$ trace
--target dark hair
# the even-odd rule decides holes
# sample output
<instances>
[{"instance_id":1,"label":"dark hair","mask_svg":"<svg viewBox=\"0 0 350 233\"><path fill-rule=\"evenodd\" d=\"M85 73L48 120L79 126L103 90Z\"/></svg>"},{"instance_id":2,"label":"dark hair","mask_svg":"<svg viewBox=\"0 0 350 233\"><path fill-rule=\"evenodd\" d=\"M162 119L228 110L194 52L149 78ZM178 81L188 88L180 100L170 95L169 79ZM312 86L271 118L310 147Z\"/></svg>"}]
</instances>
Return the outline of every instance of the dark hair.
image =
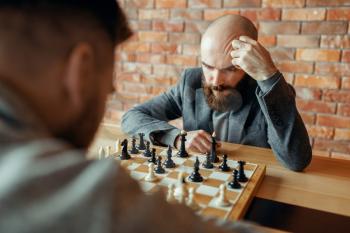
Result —
<instances>
[{"instance_id":1,"label":"dark hair","mask_svg":"<svg viewBox=\"0 0 350 233\"><path fill-rule=\"evenodd\" d=\"M104 30L109 36L113 43L117 44L129 38L132 34L131 30L129 28L126 17L116 1L117 0L0 0L0 9L6 9L6 8L18 10L27 13L33 13L40 16L40 13L49 14L73 15L83 14L93 18Z\"/></svg>"}]
</instances>

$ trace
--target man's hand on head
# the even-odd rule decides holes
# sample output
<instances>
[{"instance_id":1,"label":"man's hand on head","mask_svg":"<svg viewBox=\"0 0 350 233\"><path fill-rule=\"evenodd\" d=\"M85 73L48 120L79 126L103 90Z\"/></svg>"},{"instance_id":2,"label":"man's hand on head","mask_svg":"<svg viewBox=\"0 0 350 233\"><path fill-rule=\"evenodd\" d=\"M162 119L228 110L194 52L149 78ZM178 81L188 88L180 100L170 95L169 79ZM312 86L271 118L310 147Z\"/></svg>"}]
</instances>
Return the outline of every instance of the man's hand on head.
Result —
<instances>
[{"instance_id":1,"label":"man's hand on head","mask_svg":"<svg viewBox=\"0 0 350 233\"><path fill-rule=\"evenodd\" d=\"M277 69L274 64L272 60L269 52L258 42L247 36L240 36L239 39L233 40L231 44L233 49L231 53L232 61L232 65L239 67L247 73L251 77L258 81L262 81L270 78L273 74L277 72Z\"/></svg>"},{"instance_id":2,"label":"man's hand on head","mask_svg":"<svg viewBox=\"0 0 350 233\"><path fill-rule=\"evenodd\" d=\"M186 150L189 150L194 152L198 152L202 153L209 152L211 148L211 135L203 130L197 130L195 131L191 131L187 132L186 141ZM180 149L181 137L178 137L175 142L176 148ZM217 146L220 147L221 143L218 143Z\"/></svg>"}]
</instances>

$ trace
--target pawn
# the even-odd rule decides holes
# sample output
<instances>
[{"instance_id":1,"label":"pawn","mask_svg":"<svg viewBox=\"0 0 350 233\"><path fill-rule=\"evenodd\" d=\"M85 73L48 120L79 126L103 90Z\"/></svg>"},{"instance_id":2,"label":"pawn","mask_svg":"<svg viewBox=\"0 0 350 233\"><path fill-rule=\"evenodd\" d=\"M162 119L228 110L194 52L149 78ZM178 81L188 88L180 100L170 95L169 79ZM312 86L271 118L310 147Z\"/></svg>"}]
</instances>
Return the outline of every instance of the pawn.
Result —
<instances>
[{"instance_id":1,"label":"pawn","mask_svg":"<svg viewBox=\"0 0 350 233\"><path fill-rule=\"evenodd\" d=\"M161 156L158 156L157 162L157 166L155 170L156 173L159 174L163 174L165 173L165 169L162 167L161 160L162 160Z\"/></svg>"},{"instance_id":2,"label":"pawn","mask_svg":"<svg viewBox=\"0 0 350 233\"><path fill-rule=\"evenodd\" d=\"M182 198L180 197L185 198L187 196L187 192L186 185L184 179L184 174L183 172L179 172L178 176L177 185L175 189L174 196L178 198L176 199Z\"/></svg>"},{"instance_id":3,"label":"pawn","mask_svg":"<svg viewBox=\"0 0 350 233\"><path fill-rule=\"evenodd\" d=\"M136 139L133 135L132 140L132 147L130 151L129 149L129 153L131 154L135 154L139 153L138 149L136 147Z\"/></svg>"},{"instance_id":4,"label":"pawn","mask_svg":"<svg viewBox=\"0 0 350 233\"><path fill-rule=\"evenodd\" d=\"M115 145L115 149L114 147L115 153L119 153L121 149L120 140L118 140L120 139L116 140Z\"/></svg>"},{"instance_id":5,"label":"pawn","mask_svg":"<svg viewBox=\"0 0 350 233\"><path fill-rule=\"evenodd\" d=\"M202 182L203 180L203 178L199 172L199 160L197 156L196 158L196 162L194 164L194 170L190 176L189 179L193 182Z\"/></svg>"},{"instance_id":6,"label":"pawn","mask_svg":"<svg viewBox=\"0 0 350 233\"><path fill-rule=\"evenodd\" d=\"M230 168L227 164L227 156L225 153L223 156L223 161L221 165L218 167L222 170L221 171L227 172L225 171L230 171Z\"/></svg>"},{"instance_id":7,"label":"pawn","mask_svg":"<svg viewBox=\"0 0 350 233\"><path fill-rule=\"evenodd\" d=\"M244 165L247 163L244 161L238 161L239 166L238 179L239 182L247 182L248 180L248 179L245 174L244 167Z\"/></svg>"},{"instance_id":8,"label":"pawn","mask_svg":"<svg viewBox=\"0 0 350 233\"><path fill-rule=\"evenodd\" d=\"M227 199L225 191L226 191L226 187L225 184L221 184L219 187L219 195L217 199L216 200L216 206L221 207L225 207L230 205L229 201Z\"/></svg>"},{"instance_id":9,"label":"pawn","mask_svg":"<svg viewBox=\"0 0 350 233\"><path fill-rule=\"evenodd\" d=\"M166 200L171 203L175 202L174 192L174 188L175 188L174 184L169 184L168 186L168 190Z\"/></svg>"},{"instance_id":10,"label":"pawn","mask_svg":"<svg viewBox=\"0 0 350 233\"><path fill-rule=\"evenodd\" d=\"M194 210L197 210L201 207L195 202L194 197L194 188L192 187L190 187L188 191L189 191L189 193L186 204L187 206Z\"/></svg>"},{"instance_id":11,"label":"pawn","mask_svg":"<svg viewBox=\"0 0 350 233\"><path fill-rule=\"evenodd\" d=\"M147 161L154 164L156 164L156 149L154 148L152 148L151 158Z\"/></svg>"},{"instance_id":12,"label":"pawn","mask_svg":"<svg viewBox=\"0 0 350 233\"><path fill-rule=\"evenodd\" d=\"M164 163L164 166L167 168L174 168L176 166L173 160L172 159L172 151L171 146L168 146L167 153L167 158Z\"/></svg>"},{"instance_id":13,"label":"pawn","mask_svg":"<svg viewBox=\"0 0 350 233\"><path fill-rule=\"evenodd\" d=\"M145 150L146 148L146 146L144 142L144 138L145 134L143 133L139 133L139 142L138 149L141 150Z\"/></svg>"},{"instance_id":14,"label":"pawn","mask_svg":"<svg viewBox=\"0 0 350 233\"><path fill-rule=\"evenodd\" d=\"M151 151L150 150L150 143L148 140L146 143L146 148L144 152L143 153L144 156L147 157L151 157L152 155Z\"/></svg>"},{"instance_id":15,"label":"pawn","mask_svg":"<svg viewBox=\"0 0 350 233\"><path fill-rule=\"evenodd\" d=\"M105 158L105 151L103 147L101 146L100 145L98 152L98 158L101 159Z\"/></svg>"},{"instance_id":16,"label":"pawn","mask_svg":"<svg viewBox=\"0 0 350 233\"><path fill-rule=\"evenodd\" d=\"M207 169L211 169L215 166L212 164L211 158L209 153L207 151L206 155L206 159L204 163L203 162L203 167Z\"/></svg>"},{"instance_id":17,"label":"pawn","mask_svg":"<svg viewBox=\"0 0 350 233\"><path fill-rule=\"evenodd\" d=\"M233 180L230 182L229 182L228 186L233 189L239 189L241 188L241 184L238 181L238 171L235 169L234 168L233 175Z\"/></svg>"},{"instance_id":18,"label":"pawn","mask_svg":"<svg viewBox=\"0 0 350 233\"><path fill-rule=\"evenodd\" d=\"M155 164L151 163L149 164L148 165L148 173L145 178L145 181L152 182L157 180L157 178L154 173L154 165Z\"/></svg>"},{"instance_id":19,"label":"pawn","mask_svg":"<svg viewBox=\"0 0 350 233\"><path fill-rule=\"evenodd\" d=\"M106 146L105 151L105 158L107 158L112 155L112 150L111 146Z\"/></svg>"}]
</instances>

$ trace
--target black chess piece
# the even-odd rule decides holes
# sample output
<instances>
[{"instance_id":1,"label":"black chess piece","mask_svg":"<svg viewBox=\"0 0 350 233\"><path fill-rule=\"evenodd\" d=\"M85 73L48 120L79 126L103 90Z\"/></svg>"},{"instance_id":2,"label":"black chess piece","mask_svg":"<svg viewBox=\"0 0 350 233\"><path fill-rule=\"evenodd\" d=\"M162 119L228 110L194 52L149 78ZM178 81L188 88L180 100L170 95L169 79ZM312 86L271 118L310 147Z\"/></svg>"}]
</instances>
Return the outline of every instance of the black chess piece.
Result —
<instances>
[{"instance_id":1,"label":"black chess piece","mask_svg":"<svg viewBox=\"0 0 350 233\"><path fill-rule=\"evenodd\" d=\"M167 158L164 163L164 166L167 168L174 168L176 166L173 160L172 159L172 149L170 145L169 144L167 151Z\"/></svg>"},{"instance_id":2,"label":"black chess piece","mask_svg":"<svg viewBox=\"0 0 350 233\"><path fill-rule=\"evenodd\" d=\"M150 143L148 140L146 143L146 148L144 152L143 153L144 156L147 157L151 157L152 155L151 151L150 150Z\"/></svg>"},{"instance_id":3,"label":"black chess piece","mask_svg":"<svg viewBox=\"0 0 350 233\"><path fill-rule=\"evenodd\" d=\"M248 179L245 174L244 167L244 165L247 163L244 161L238 161L239 166L238 179L239 182L247 182L248 180Z\"/></svg>"},{"instance_id":4,"label":"black chess piece","mask_svg":"<svg viewBox=\"0 0 350 233\"><path fill-rule=\"evenodd\" d=\"M225 171L230 171L230 168L227 164L227 156L225 153L223 156L223 161L221 165L218 167L222 170L221 171L227 172Z\"/></svg>"},{"instance_id":5,"label":"black chess piece","mask_svg":"<svg viewBox=\"0 0 350 233\"><path fill-rule=\"evenodd\" d=\"M139 133L139 144L137 148L140 150L145 150L146 148L146 146L144 142L144 135L145 137L144 133Z\"/></svg>"},{"instance_id":6,"label":"black chess piece","mask_svg":"<svg viewBox=\"0 0 350 233\"><path fill-rule=\"evenodd\" d=\"M155 173L159 174L163 174L165 173L165 169L162 167L161 160L162 160L161 156L158 156L157 163L157 167L155 169Z\"/></svg>"},{"instance_id":7,"label":"black chess piece","mask_svg":"<svg viewBox=\"0 0 350 233\"><path fill-rule=\"evenodd\" d=\"M219 162L219 157L218 159L216 148L217 144L215 136L216 138L216 136L214 131L211 137L212 142L211 143L211 148L210 155L211 161L212 163L216 163Z\"/></svg>"},{"instance_id":8,"label":"black chess piece","mask_svg":"<svg viewBox=\"0 0 350 233\"><path fill-rule=\"evenodd\" d=\"M200 165L198 157L196 157L196 160L194 164L194 170L190 176L189 175L189 179L193 182L202 182L203 180L203 178L199 172L199 163Z\"/></svg>"},{"instance_id":9,"label":"black chess piece","mask_svg":"<svg viewBox=\"0 0 350 233\"><path fill-rule=\"evenodd\" d=\"M154 148L152 148L151 157L148 161L148 162L156 164L156 149Z\"/></svg>"},{"instance_id":10,"label":"black chess piece","mask_svg":"<svg viewBox=\"0 0 350 233\"><path fill-rule=\"evenodd\" d=\"M239 189L241 188L241 184L238 181L238 171L235 169L234 168L233 175L233 180L230 182L229 182L228 186L233 189Z\"/></svg>"},{"instance_id":11,"label":"black chess piece","mask_svg":"<svg viewBox=\"0 0 350 233\"><path fill-rule=\"evenodd\" d=\"M207 151L206 155L206 159L204 163L203 162L203 167L208 169L212 169L214 166L212 163L210 156L210 155Z\"/></svg>"},{"instance_id":12,"label":"black chess piece","mask_svg":"<svg viewBox=\"0 0 350 233\"><path fill-rule=\"evenodd\" d=\"M127 147L128 149L128 140L126 139L124 139L121 144L122 146L122 152L120 156L120 159L123 160L129 160L131 158L129 153L128 152Z\"/></svg>"},{"instance_id":13,"label":"black chess piece","mask_svg":"<svg viewBox=\"0 0 350 233\"><path fill-rule=\"evenodd\" d=\"M180 157L185 158L183 157L187 157L189 156L186 150L185 144L186 140L187 133L185 131L181 131L180 138L181 141L180 148L179 152L176 154Z\"/></svg>"},{"instance_id":14,"label":"black chess piece","mask_svg":"<svg viewBox=\"0 0 350 233\"><path fill-rule=\"evenodd\" d=\"M132 140L132 147L130 151L129 149L129 153L132 154L138 154L139 152L139 151L136 147L136 139L133 135Z\"/></svg>"}]
</instances>

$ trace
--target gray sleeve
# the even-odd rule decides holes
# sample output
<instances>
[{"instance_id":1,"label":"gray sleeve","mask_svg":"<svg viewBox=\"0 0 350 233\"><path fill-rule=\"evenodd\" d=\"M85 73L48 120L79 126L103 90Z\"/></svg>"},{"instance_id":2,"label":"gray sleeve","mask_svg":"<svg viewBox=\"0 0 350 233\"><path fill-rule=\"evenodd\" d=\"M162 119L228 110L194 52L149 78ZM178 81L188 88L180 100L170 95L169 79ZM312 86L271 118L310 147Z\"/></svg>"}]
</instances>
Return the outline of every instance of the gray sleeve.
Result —
<instances>
[{"instance_id":1,"label":"gray sleeve","mask_svg":"<svg viewBox=\"0 0 350 233\"><path fill-rule=\"evenodd\" d=\"M258 83L259 86L256 91L257 98L267 123L268 142L276 155L278 160L285 166L290 169L296 171L301 171L311 162L312 152L307 131L296 107L295 100L295 92L292 86L287 83L281 73L277 72L270 80L274 81L269 83L270 86Z\"/></svg>"},{"instance_id":2,"label":"gray sleeve","mask_svg":"<svg viewBox=\"0 0 350 233\"><path fill-rule=\"evenodd\" d=\"M185 83L186 73L185 69L178 84L174 86L166 92L156 97L129 110L123 115L121 125L124 132L131 135L144 132L146 140L148 140L155 144L174 145L174 141L176 137L181 131L167 122L182 117L182 95ZM154 138L155 134L157 134L158 142Z\"/></svg>"}]
</instances>

